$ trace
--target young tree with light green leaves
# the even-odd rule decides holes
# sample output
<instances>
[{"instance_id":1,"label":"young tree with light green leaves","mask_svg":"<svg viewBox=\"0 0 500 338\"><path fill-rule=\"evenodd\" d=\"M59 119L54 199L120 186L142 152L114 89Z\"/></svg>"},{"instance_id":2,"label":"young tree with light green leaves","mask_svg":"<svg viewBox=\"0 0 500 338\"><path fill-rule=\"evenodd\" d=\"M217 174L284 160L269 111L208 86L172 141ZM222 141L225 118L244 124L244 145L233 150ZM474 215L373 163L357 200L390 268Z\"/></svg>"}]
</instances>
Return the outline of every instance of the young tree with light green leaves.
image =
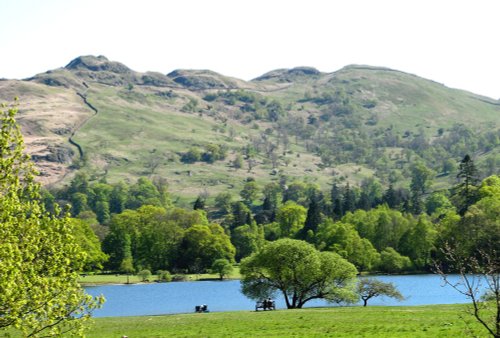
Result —
<instances>
[{"instance_id":1,"label":"young tree with light green leaves","mask_svg":"<svg viewBox=\"0 0 500 338\"><path fill-rule=\"evenodd\" d=\"M216 273L219 275L219 279L222 281L224 277L229 275L233 270L233 267L231 263L226 259L221 258L223 259L216 259L213 263L211 269L212 273Z\"/></svg>"},{"instance_id":2,"label":"young tree with light green leaves","mask_svg":"<svg viewBox=\"0 0 500 338\"><path fill-rule=\"evenodd\" d=\"M45 210L41 200L40 187L34 180L35 171L28 155L24 154L24 144L20 129L15 120L17 107L1 107L0 120L0 319L0 331L20 332L25 336L37 337L83 335L85 324L94 309L101 305L102 299L95 299L84 293L77 280L86 258L80 246L76 244L72 225L67 215L56 209L56 214L50 214Z\"/></svg>"},{"instance_id":3,"label":"young tree with light green leaves","mask_svg":"<svg viewBox=\"0 0 500 338\"><path fill-rule=\"evenodd\" d=\"M321 252L317 250L310 244L304 241L289 239L280 239L267 245L261 250L242 261L240 271L242 275L242 292L248 297L257 300L281 294L284 298L288 309L302 308L304 304L313 299L325 299L332 302L354 302L357 298L355 291L355 283L357 271L353 265L334 252Z\"/></svg>"}]
</instances>

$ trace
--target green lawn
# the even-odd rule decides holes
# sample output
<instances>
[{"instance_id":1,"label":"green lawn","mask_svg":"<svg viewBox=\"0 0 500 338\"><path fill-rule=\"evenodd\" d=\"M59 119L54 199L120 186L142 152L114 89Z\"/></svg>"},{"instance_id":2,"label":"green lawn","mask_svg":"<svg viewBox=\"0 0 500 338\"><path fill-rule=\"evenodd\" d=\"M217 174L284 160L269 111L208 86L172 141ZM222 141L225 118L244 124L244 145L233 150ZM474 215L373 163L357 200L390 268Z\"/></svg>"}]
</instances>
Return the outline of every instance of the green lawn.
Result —
<instances>
[{"instance_id":1,"label":"green lawn","mask_svg":"<svg viewBox=\"0 0 500 338\"><path fill-rule=\"evenodd\" d=\"M464 312L465 305L439 305L437 306L391 307L357 307L323 308L292 310L282 310L267 312L242 311L217 313L111 318L97 318L92 329L88 333L87 337L96 338L101 337L106 338L127 336L131 338L146 337L150 338L157 337L468 337L472 336L470 329L474 329L475 336L486 336L484 331ZM461 319L461 315L467 319L468 323Z\"/></svg>"},{"instance_id":2,"label":"green lawn","mask_svg":"<svg viewBox=\"0 0 500 338\"><path fill-rule=\"evenodd\" d=\"M78 279L79 283L83 285L110 284L124 284L128 282L132 284L138 283L142 282L141 278L136 275L127 276L123 274L103 274L95 275L89 274L91 275L83 275ZM210 274L206 273L204 274L186 274L181 276L187 281L208 280L220 279L217 274ZM228 276L225 277L225 279L240 279L241 277L238 266L235 266L232 273ZM148 278L151 283L157 280L157 276L155 274Z\"/></svg>"}]
</instances>

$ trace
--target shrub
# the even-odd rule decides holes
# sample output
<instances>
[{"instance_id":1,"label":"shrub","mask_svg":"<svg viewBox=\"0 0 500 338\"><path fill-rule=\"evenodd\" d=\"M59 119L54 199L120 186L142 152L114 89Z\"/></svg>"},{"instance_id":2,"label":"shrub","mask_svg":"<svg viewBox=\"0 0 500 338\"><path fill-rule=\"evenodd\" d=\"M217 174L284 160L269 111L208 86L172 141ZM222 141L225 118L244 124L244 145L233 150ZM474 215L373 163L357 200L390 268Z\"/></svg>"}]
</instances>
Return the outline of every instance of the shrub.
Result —
<instances>
[{"instance_id":1,"label":"shrub","mask_svg":"<svg viewBox=\"0 0 500 338\"><path fill-rule=\"evenodd\" d=\"M165 270L160 270L158 271L157 272L157 280L160 282L170 282L172 281L172 277L169 271Z\"/></svg>"},{"instance_id":2,"label":"shrub","mask_svg":"<svg viewBox=\"0 0 500 338\"><path fill-rule=\"evenodd\" d=\"M141 278L142 283L143 282L147 281L150 277L151 275L151 271L146 269L142 269L137 275Z\"/></svg>"}]
</instances>

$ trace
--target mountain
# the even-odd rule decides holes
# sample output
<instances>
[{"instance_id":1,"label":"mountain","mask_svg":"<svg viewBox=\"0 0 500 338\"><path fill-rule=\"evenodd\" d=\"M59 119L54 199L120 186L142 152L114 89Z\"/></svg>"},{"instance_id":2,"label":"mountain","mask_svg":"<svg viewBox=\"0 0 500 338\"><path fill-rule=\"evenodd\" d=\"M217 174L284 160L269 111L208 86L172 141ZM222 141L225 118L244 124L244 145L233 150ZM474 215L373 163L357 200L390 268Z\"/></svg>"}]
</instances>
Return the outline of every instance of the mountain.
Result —
<instances>
[{"instance_id":1,"label":"mountain","mask_svg":"<svg viewBox=\"0 0 500 338\"><path fill-rule=\"evenodd\" d=\"M20 99L18 120L21 125L28 150L41 172L40 180L47 185L64 185L77 170L86 170L95 179L105 178L109 181L132 180L141 176L160 176L167 179L170 189L181 198L191 199L202 192L213 194L229 189L236 194L247 177L254 177L262 184L285 177L316 182L326 188L333 178L358 184L365 178L374 176L384 183L407 184L412 162L421 161L436 172L436 189L454 183L453 166L467 153L471 154L485 174L497 172L500 162L500 102L465 91L448 88L441 84L396 70L352 64L333 73L323 73L309 67L273 70L249 82L229 77L207 70L176 70L168 74L153 72L140 73L103 56L82 56L73 60L65 67L45 72L24 80L0 80L0 100L7 102L16 96Z\"/></svg>"}]
</instances>

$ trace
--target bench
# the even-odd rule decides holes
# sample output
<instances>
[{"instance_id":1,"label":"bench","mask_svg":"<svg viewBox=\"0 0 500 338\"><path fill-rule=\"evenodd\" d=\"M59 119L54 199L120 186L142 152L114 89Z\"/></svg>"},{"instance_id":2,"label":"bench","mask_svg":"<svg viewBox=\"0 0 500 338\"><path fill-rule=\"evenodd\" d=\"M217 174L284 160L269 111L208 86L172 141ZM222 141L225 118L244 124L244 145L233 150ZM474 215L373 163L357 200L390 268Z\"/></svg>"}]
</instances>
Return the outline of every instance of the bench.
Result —
<instances>
[{"instance_id":1,"label":"bench","mask_svg":"<svg viewBox=\"0 0 500 338\"><path fill-rule=\"evenodd\" d=\"M274 300L262 300L264 301L259 301L257 302L255 307L255 311L258 311L259 308L261 308L265 311L266 310L274 310L276 309Z\"/></svg>"},{"instance_id":2,"label":"bench","mask_svg":"<svg viewBox=\"0 0 500 338\"><path fill-rule=\"evenodd\" d=\"M196 313L200 313L209 312L207 305L203 304L205 305L199 305L195 306L195 311Z\"/></svg>"}]
</instances>

